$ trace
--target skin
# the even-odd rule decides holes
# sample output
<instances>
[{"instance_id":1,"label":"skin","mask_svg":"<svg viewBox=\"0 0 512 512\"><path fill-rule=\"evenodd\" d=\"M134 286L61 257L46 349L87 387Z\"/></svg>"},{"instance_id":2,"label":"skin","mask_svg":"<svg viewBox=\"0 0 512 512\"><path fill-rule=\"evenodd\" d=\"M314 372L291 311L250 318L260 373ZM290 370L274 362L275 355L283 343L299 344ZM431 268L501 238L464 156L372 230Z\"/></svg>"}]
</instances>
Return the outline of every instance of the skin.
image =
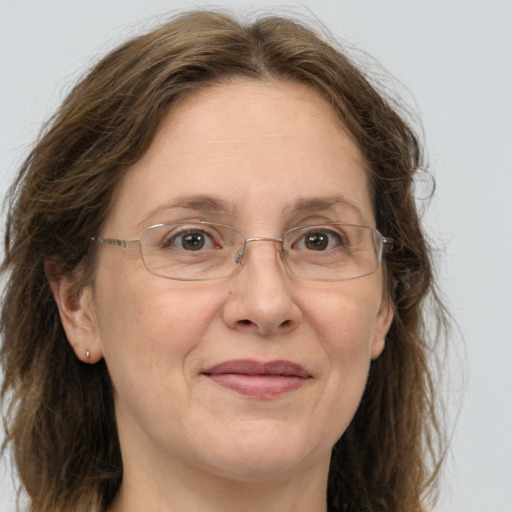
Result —
<instances>
[{"instance_id":1,"label":"skin","mask_svg":"<svg viewBox=\"0 0 512 512\"><path fill-rule=\"evenodd\" d=\"M51 282L68 338L79 358L92 364L104 357L111 373L124 469L123 485L111 511L325 511L327 477L331 448L350 423L363 393L371 360L382 354L393 311L383 297L381 269L363 278L340 282L309 281L291 275L279 254L279 245L272 242L253 242L240 269L230 277L204 282L182 282L154 276L145 269L138 252L99 244L98 267L92 283L75 293L67 277ZM114 204L100 236L134 240L151 224L188 219L227 223L250 237L280 237L285 230L307 223L346 222L375 226L363 158L327 101L305 85L287 82L269 83L239 80L212 86L193 93L170 109L152 145L142 159L128 171L116 190ZM201 373L206 368L231 359L286 360L301 364L311 376L299 389L273 397L253 397L222 387ZM168 207L180 197L201 194L223 200L228 209L212 211L206 204ZM292 206L299 200L330 197L340 195L345 202L296 210Z\"/></svg>"}]
</instances>

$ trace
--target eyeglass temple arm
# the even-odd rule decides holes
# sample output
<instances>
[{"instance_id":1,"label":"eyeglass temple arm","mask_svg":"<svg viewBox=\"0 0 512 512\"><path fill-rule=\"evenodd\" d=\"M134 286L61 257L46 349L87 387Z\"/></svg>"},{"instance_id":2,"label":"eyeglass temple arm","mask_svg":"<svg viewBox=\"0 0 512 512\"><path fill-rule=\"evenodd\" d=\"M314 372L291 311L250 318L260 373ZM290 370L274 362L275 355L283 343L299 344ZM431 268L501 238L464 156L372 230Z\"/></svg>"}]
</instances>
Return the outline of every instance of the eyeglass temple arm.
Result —
<instances>
[{"instance_id":1,"label":"eyeglass temple arm","mask_svg":"<svg viewBox=\"0 0 512 512\"><path fill-rule=\"evenodd\" d=\"M115 246L120 247L126 249L131 249L136 248L140 246L140 240L124 240L107 238L95 237L91 237L91 240L96 242Z\"/></svg>"}]
</instances>

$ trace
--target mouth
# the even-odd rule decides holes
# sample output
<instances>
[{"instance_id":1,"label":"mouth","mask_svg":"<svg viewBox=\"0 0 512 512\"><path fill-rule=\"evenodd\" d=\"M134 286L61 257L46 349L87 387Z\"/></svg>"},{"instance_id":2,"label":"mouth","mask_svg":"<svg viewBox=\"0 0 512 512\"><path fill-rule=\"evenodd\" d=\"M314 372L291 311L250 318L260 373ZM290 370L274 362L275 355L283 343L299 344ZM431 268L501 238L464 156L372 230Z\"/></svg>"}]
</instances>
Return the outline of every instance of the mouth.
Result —
<instances>
[{"instance_id":1,"label":"mouth","mask_svg":"<svg viewBox=\"0 0 512 512\"><path fill-rule=\"evenodd\" d=\"M214 383L243 395L258 398L274 398L299 389L312 377L302 365L293 362L282 360L263 362L245 359L226 361L206 369L201 374L212 380Z\"/></svg>"}]
</instances>

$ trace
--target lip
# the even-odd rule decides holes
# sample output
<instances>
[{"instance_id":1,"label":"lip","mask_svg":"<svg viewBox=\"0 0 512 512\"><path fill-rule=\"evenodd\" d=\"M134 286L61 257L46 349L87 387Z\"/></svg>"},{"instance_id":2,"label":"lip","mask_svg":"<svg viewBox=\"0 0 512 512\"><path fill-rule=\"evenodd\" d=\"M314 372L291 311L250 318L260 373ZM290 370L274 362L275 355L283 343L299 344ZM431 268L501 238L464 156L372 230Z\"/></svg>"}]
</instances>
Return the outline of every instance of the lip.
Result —
<instances>
[{"instance_id":1,"label":"lip","mask_svg":"<svg viewBox=\"0 0 512 512\"><path fill-rule=\"evenodd\" d=\"M261 398L274 398L299 389L312 377L306 369L300 364L284 360L279 360L264 362L247 359L239 359L220 363L200 372L217 384L246 396Z\"/></svg>"}]
</instances>

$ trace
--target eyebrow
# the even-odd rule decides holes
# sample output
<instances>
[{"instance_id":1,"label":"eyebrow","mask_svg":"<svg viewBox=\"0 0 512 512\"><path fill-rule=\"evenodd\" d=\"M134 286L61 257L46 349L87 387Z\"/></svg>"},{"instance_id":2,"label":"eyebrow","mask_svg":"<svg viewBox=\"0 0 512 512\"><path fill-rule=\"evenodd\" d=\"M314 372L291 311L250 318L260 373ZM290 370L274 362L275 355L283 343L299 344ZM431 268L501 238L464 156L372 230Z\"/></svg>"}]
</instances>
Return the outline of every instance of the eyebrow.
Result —
<instances>
[{"instance_id":1,"label":"eyebrow","mask_svg":"<svg viewBox=\"0 0 512 512\"><path fill-rule=\"evenodd\" d=\"M355 213L362 222L363 217L361 209L355 204L342 195L332 195L334 196L306 198L301 198L296 201L289 207L284 210L286 211L297 212L318 211L327 210L332 208L336 205L341 205L347 207Z\"/></svg>"},{"instance_id":2,"label":"eyebrow","mask_svg":"<svg viewBox=\"0 0 512 512\"><path fill-rule=\"evenodd\" d=\"M143 225L147 220L165 211L179 208L208 213L232 214L234 210L234 206L229 202L218 197L204 194L198 194L198 195L182 196L162 205L161 205L147 213L138 225L139 226ZM290 213L328 210L337 205L345 206L354 211L362 223L363 216L359 207L342 195L333 195L333 196L305 198L299 198L291 205L285 208L283 212Z\"/></svg>"},{"instance_id":3,"label":"eyebrow","mask_svg":"<svg viewBox=\"0 0 512 512\"><path fill-rule=\"evenodd\" d=\"M220 198L214 196L202 194L197 195L183 196L176 198L169 202L161 205L154 209L148 212L138 224L138 227L142 225L150 218L165 211L180 208L209 213L231 213L233 210L233 206L228 202Z\"/></svg>"}]
</instances>

